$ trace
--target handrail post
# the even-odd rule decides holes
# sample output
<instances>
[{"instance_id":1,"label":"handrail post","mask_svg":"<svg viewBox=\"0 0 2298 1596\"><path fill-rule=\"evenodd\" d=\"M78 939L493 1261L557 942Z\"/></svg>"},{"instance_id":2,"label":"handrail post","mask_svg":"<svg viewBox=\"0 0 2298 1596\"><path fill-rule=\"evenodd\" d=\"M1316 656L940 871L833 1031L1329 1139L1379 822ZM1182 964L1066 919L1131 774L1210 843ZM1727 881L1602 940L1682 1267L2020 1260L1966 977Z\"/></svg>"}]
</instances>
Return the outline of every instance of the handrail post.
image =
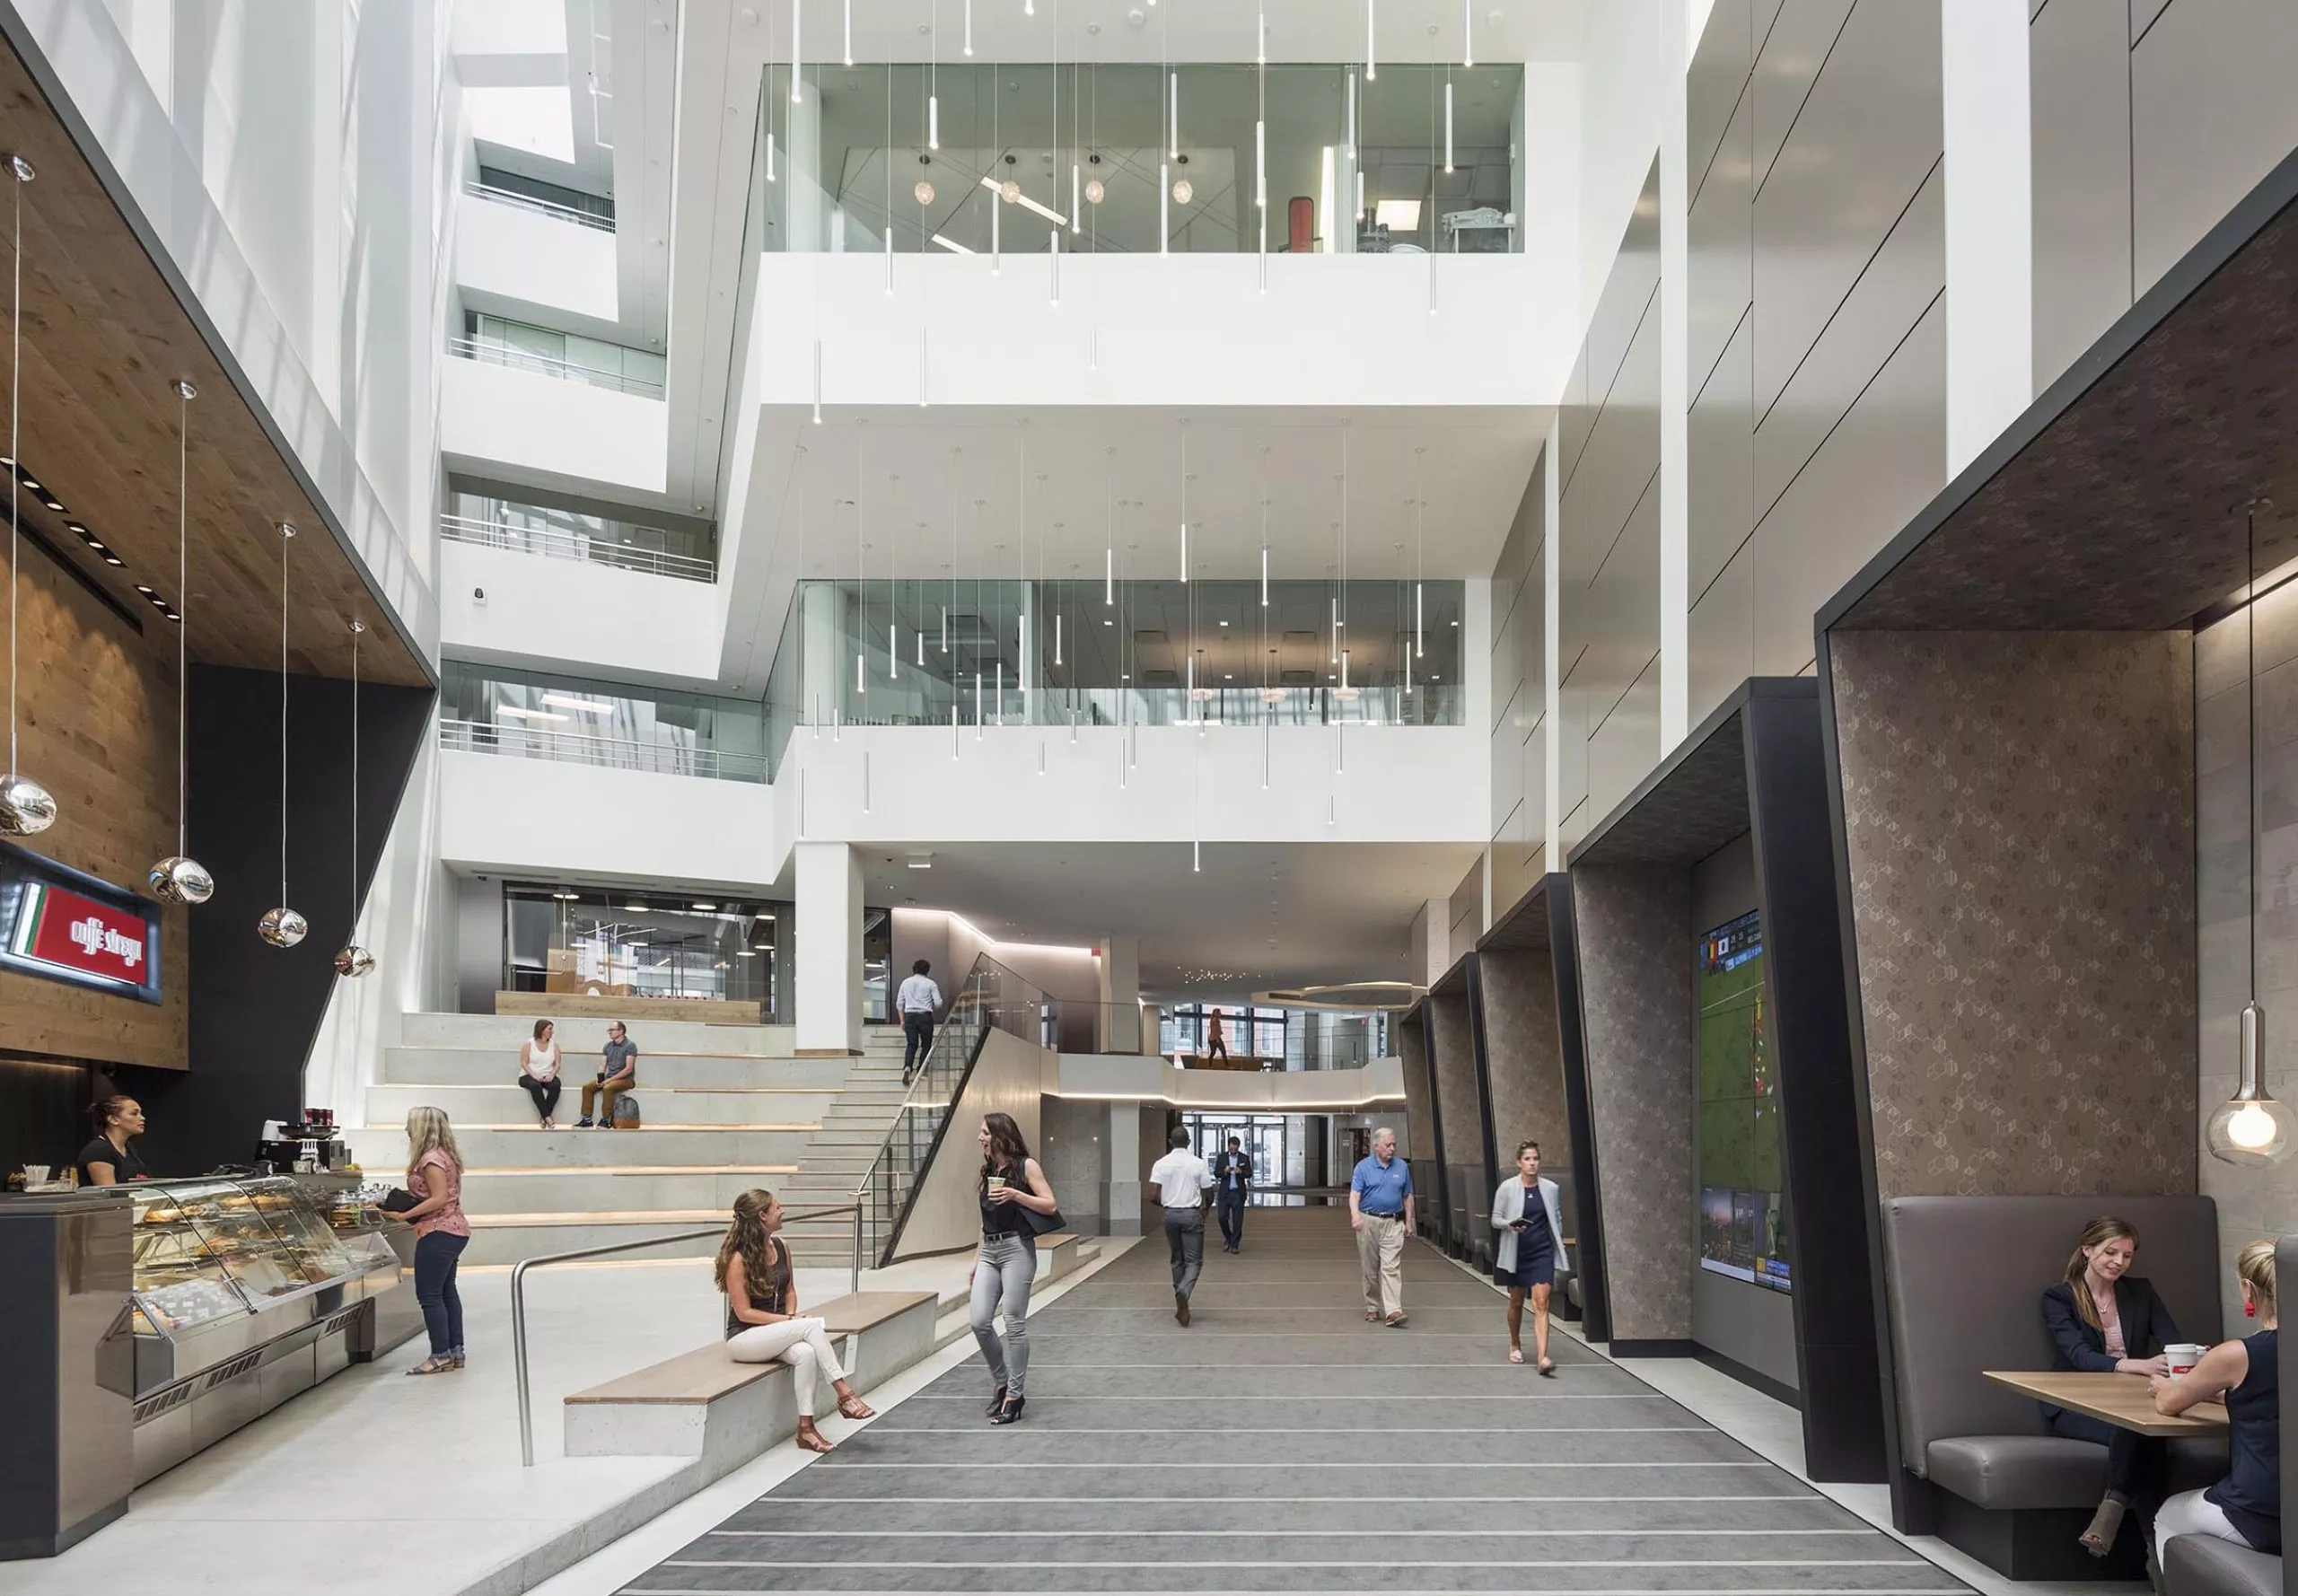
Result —
<instances>
[{"instance_id":1,"label":"handrail post","mask_svg":"<svg viewBox=\"0 0 2298 1596\"><path fill-rule=\"evenodd\" d=\"M849 1294L858 1293L863 1264L863 1208L858 1200L854 1206L853 1246L849 1285Z\"/></svg>"},{"instance_id":2,"label":"handrail post","mask_svg":"<svg viewBox=\"0 0 2298 1596\"><path fill-rule=\"evenodd\" d=\"M534 1463L530 1387L529 1364L523 1305L523 1277L531 1263L524 1259L514 1267L511 1286L512 1320L522 1467L531 1468Z\"/></svg>"}]
</instances>

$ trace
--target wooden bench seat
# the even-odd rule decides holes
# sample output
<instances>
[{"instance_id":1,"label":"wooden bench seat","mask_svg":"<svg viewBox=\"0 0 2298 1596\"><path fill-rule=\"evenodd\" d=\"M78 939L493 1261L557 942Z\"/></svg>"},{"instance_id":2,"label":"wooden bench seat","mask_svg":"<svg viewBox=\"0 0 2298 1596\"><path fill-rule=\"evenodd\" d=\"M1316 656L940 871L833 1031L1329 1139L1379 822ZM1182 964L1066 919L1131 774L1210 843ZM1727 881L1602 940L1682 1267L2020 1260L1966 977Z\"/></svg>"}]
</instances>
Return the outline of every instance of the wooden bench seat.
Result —
<instances>
[{"instance_id":1,"label":"wooden bench seat","mask_svg":"<svg viewBox=\"0 0 2298 1596\"><path fill-rule=\"evenodd\" d=\"M692 1456L701 1460L713 1478L794 1434L797 1416L794 1372L786 1363L740 1364L728 1356L723 1340L715 1342L568 1396L564 1400L566 1450L568 1456ZM811 1316L823 1318L854 1387L864 1391L931 1352L939 1301L933 1293L878 1291L840 1296L810 1309Z\"/></svg>"}]
</instances>

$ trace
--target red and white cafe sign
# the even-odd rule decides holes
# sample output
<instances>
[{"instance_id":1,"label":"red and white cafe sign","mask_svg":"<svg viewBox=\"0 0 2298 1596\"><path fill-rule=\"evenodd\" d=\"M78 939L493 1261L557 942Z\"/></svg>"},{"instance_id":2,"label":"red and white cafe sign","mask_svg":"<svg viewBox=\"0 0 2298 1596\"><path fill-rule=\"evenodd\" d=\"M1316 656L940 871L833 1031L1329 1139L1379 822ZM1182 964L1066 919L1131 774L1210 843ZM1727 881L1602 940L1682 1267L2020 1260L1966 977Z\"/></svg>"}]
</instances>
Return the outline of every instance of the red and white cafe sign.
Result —
<instances>
[{"instance_id":1,"label":"red and white cafe sign","mask_svg":"<svg viewBox=\"0 0 2298 1596\"><path fill-rule=\"evenodd\" d=\"M158 994L159 929L155 907L90 879L83 889L55 879L68 873L50 862L12 847L0 862L0 929L4 929L0 961L22 972L115 990L156 1001Z\"/></svg>"}]
</instances>

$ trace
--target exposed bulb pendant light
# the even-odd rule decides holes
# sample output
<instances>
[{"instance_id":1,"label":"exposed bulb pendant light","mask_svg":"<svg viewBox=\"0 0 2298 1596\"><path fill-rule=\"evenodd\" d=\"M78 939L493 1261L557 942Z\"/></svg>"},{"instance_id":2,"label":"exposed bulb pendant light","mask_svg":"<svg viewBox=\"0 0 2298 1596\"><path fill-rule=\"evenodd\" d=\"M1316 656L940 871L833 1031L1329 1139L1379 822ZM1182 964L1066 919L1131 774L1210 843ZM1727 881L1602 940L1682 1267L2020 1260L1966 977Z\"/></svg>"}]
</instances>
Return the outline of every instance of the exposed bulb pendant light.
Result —
<instances>
[{"instance_id":1,"label":"exposed bulb pendant light","mask_svg":"<svg viewBox=\"0 0 2298 1596\"><path fill-rule=\"evenodd\" d=\"M279 904L261 916L258 933L268 944L285 949L294 947L305 938L309 928L306 917L287 906L288 726L288 545L297 534L293 525L283 522L277 527L281 539L280 723L280 862L281 881Z\"/></svg>"},{"instance_id":2,"label":"exposed bulb pendant light","mask_svg":"<svg viewBox=\"0 0 2298 1596\"><path fill-rule=\"evenodd\" d=\"M12 255L14 288L12 302L12 352L10 400L10 460L9 710L8 774L0 783L0 834L22 837L39 834L54 823L58 812L55 798L39 784L21 773L18 763L17 686L18 682L19 546L17 539L19 478L19 417L21 354L22 190L34 178L33 167L21 154L9 157L10 174L13 179L14 215Z\"/></svg>"},{"instance_id":3,"label":"exposed bulb pendant light","mask_svg":"<svg viewBox=\"0 0 2298 1596\"><path fill-rule=\"evenodd\" d=\"M367 627L355 618L349 625L353 636L351 692L350 829L350 934L345 945L335 954L332 964L340 978L359 978L375 969L375 957L357 940L360 914L358 851L359 683L358 661L359 639Z\"/></svg>"},{"instance_id":4,"label":"exposed bulb pendant light","mask_svg":"<svg viewBox=\"0 0 2298 1596\"><path fill-rule=\"evenodd\" d=\"M172 386L180 399L179 521L179 581L177 604L185 618L178 620L179 662L178 847L174 854L155 863L147 873L147 883L161 901L199 905L212 898L215 883L207 871L188 855L187 774L188 670L188 420L189 402L197 396L197 389L188 381L178 380Z\"/></svg>"},{"instance_id":5,"label":"exposed bulb pendant light","mask_svg":"<svg viewBox=\"0 0 2298 1596\"><path fill-rule=\"evenodd\" d=\"M2298 1147L2298 1117L2268 1092L2263 1083L2266 1014L2258 998L2257 934L2261 864L2257 797L2259 781L2257 661L2255 645L2256 607L2259 601L2256 518L2262 503L2247 507L2250 584L2245 592L2249 706L2248 833L2250 997L2241 1011L2237 1090L2212 1116L2206 1129L2206 1143L2213 1156L2236 1165L2264 1166L2281 1163Z\"/></svg>"}]
</instances>

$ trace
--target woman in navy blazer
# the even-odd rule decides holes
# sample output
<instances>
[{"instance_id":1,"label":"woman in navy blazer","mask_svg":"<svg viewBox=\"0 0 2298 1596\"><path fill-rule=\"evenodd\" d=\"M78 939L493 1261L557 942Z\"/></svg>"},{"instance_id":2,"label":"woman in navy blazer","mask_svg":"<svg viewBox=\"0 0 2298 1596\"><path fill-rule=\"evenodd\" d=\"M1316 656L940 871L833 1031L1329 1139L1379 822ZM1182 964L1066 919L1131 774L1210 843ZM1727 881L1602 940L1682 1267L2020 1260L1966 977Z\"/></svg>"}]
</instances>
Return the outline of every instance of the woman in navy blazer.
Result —
<instances>
[{"instance_id":1,"label":"woman in navy blazer","mask_svg":"<svg viewBox=\"0 0 2298 1596\"><path fill-rule=\"evenodd\" d=\"M2162 1349L2180 1337L2169 1310L2145 1279L2128 1274L2139 1239L2134 1226L2113 1216L2101 1216L2086 1226L2067 1262L2065 1278L2043 1293L2040 1310L2054 1346L2054 1370L2153 1376L2168 1372ZM2167 1453L2165 1443L2108 1425L2100 1419L2045 1404L2042 1414L2054 1434L2103 1444L2108 1450L2108 1485L2103 1499L2080 1540L2092 1556L2103 1558L2113 1547L2123 1516L2132 1503L2158 1504Z\"/></svg>"}]
</instances>

